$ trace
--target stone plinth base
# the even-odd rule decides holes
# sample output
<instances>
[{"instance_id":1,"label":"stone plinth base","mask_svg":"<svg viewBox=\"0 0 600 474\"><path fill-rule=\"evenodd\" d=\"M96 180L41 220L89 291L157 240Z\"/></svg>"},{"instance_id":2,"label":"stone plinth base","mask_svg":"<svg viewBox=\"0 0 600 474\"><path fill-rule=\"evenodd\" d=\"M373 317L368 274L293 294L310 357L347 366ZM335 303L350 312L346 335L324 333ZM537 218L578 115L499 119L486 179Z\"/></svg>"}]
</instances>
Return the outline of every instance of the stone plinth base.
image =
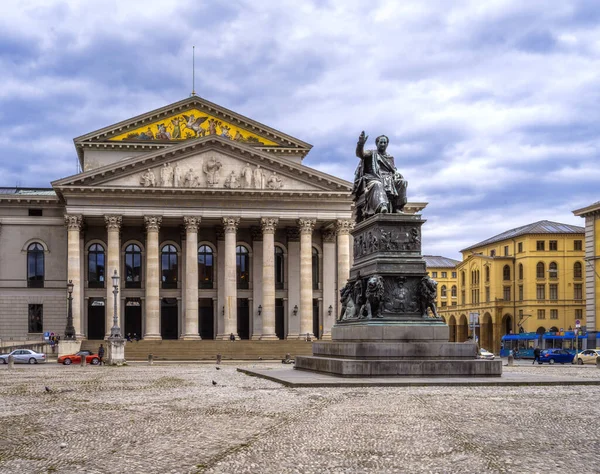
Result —
<instances>
[{"instance_id":1,"label":"stone plinth base","mask_svg":"<svg viewBox=\"0 0 600 474\"><path fill-rule=\"evenodd\" d=\"M80 350L82 341L80 340L60 340L58 344L58 357L65 355L75 354Z\"/></svg>"},{"instance_id":2,"label":"stone plinth base","mask_svg":"<svg viewBox=\"0 0 600 474\"><path fill-rule=\"evenodd\" d=\"M107 365L115 365L119 366L124 364L126 362L125 357L125 339L119 338L109 338L107 346L108 351L107 354Z\"/></svg>"}]
</instances>

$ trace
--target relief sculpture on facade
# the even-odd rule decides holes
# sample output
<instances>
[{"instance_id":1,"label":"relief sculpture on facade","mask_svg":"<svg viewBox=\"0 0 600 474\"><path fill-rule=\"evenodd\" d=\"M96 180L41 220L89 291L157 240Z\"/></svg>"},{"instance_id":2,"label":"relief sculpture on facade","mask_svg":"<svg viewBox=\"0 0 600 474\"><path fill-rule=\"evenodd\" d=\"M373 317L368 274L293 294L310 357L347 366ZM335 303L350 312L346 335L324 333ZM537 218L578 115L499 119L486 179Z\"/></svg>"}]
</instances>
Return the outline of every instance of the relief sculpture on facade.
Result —
<instances>
[{"instance_id":1,"label":"relief sculpture on facade","mask_svg":"<svg viewBox=\"0 0 600 474\"><path fill-rule=\"evenodd\" d=\"M207 178L207 182L206 183L208 187L217 187L219 184L219 172L223 164L213 156L209 160L204 162L203 167L203 171Z\"/></svg>"},{"instance_id":2,"label":"relief sculpture on facade","mask_svg":"<svg viewBox=\"0 0 600 474\"><path fill-rule=\"evenodd\" d=\"M354 258L359 258L378 251L419 251L421 243L420 235L419 231L416 227L408 228L401 227L397 229L392 228L388 229L383 227L376 229L367 231L362 233L355 237L354 242Z\"/></svg>"}]
</instances>

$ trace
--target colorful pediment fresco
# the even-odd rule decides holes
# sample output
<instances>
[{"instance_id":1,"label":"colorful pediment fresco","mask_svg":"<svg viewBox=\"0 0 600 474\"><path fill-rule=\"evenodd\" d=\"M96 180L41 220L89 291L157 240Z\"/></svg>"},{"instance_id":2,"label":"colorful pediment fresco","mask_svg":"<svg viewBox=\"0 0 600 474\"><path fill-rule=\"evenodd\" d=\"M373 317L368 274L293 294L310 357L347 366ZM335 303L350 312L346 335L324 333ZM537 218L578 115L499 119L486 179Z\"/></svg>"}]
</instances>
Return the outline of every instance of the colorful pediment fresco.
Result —
<instances>
[{"instance_id":1,"label":"colorful pediment fresco","mask_svg":"<svg viewBox=\"0 0 600 474\"><path fill-rule=\"evenodd\" d=\"M278 144L263 137L251 133L246 130L194 108L188 110L184 113L175 114L111 138L110 141L177 141L202 137L212 135L217 135L243 143L267 146L278 146Z\"/></svg>"}]
</instances>

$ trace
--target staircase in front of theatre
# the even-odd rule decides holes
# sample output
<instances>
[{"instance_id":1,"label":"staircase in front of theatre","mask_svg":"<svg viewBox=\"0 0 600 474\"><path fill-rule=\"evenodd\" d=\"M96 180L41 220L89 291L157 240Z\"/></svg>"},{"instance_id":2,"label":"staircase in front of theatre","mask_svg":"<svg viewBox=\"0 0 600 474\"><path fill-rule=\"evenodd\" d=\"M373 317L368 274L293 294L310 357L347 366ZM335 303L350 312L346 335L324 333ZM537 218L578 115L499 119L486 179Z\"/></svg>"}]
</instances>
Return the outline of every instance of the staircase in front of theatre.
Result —
<instances>
[{"instance_id":1,"label":"staircase in front of theatre","mask_svg":"<svg viewBox=\"0 0 600 474\"><path fill-rule=\"evenodd\" d=\"M221 354L223 360L266 360L282 360L288 352L293 359L298 355L312 355L312 343L304 341L290 340L268 341L255 341L245 340L229 341L207 340L194 341L186 340L164 340L158 341L142 340L137 342L127 342L125 348L125 359L133 361L138 360L147 360L149 354L152 354L155 361L163 360L170 361L195 360L216 360L217 354ZM96 352L101 342L106 346L106 341L96 340L84 340L80 348Z\"/></svg>"}]
</instances>

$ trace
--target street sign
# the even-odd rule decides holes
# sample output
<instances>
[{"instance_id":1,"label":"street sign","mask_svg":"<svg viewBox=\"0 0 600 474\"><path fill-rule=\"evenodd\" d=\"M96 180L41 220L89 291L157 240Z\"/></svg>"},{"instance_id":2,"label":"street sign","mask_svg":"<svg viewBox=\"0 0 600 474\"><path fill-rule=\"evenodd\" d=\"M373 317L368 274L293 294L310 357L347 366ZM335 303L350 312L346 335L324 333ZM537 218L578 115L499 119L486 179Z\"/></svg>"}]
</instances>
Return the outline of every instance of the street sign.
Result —
<instances>
[{"instance_id":1,"label":"street sign","mask_svg":"<svg viewBox=\"0 0 600 474\"><path fill-rule=\"evenodd\" d=\"M478 324L479 322L479 313L477 312L470 312L469 315L470 320L470 324Z\"/></svg>"},{"instance_id":2,"label":"street sign","mask_svg":"<svg viewBox=\"0 0 600 474\"><path fill-rule=\"evenodd\" d=\"M581 321L578 319L576 319L575 322L575 326L576 328L580 328L581 326Z\"/></svg>"}]
</instances>

